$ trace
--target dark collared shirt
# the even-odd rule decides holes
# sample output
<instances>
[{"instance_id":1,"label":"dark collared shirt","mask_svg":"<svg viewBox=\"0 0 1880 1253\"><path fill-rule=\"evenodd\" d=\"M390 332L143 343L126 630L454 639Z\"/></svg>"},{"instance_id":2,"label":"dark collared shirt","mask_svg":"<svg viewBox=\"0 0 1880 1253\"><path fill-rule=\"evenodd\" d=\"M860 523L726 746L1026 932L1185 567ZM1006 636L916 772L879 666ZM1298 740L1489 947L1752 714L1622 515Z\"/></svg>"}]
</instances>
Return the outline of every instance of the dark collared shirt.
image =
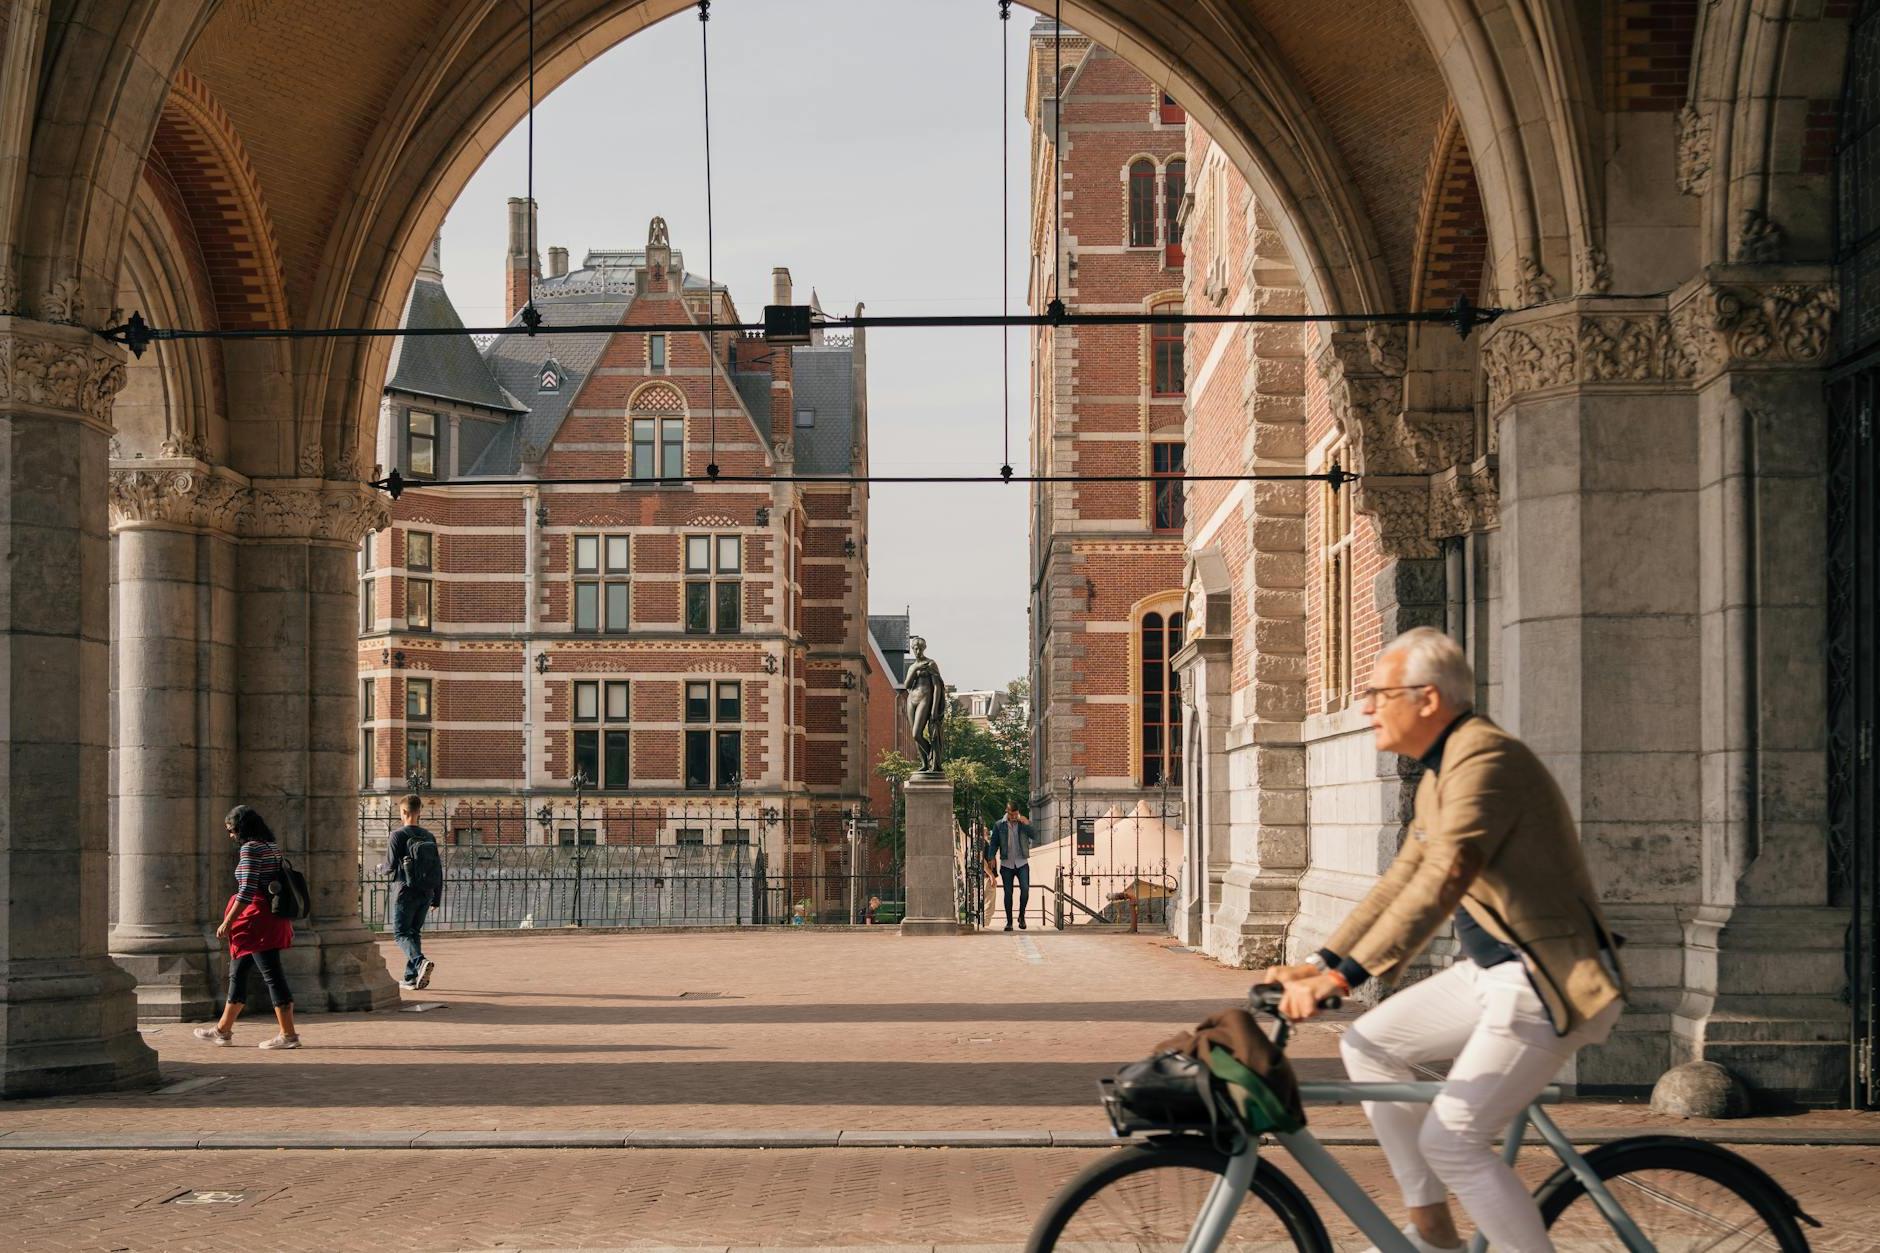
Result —
<instances>
[{"instance_id":1,"label":"dark collared shirt","mask_svg":"<svg viewBox=\"0 0 1880 1253\"><path fill-rule=\"evenodd\" d=\"M1518 955L1515 949L1499 941L1479 925L1464 907L1459 907L1454 917L1455 932L1465 957L1479 967L1487 968L1515 959ZM1456 728L1474 716L1472 711L1465 711L1444 728L1430 748L1417 761L1432 773L1440 774L1447 742ZM1329 968L1337 968L1354 990L1369 978L1369 972L1356 962L1321 949L1319 955Z\"/></svg>"}]
</instances>

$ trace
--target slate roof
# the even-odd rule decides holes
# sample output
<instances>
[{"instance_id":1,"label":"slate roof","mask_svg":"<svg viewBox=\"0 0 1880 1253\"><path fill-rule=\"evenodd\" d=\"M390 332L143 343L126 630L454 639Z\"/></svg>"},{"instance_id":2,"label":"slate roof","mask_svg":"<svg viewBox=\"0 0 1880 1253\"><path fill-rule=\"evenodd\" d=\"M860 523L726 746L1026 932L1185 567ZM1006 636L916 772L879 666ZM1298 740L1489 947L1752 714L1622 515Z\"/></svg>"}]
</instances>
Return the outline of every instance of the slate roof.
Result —
<instances>
[{"instance_id":1,"label":"slate roof","mask_svg":"<svg viewBox=\"0 0 1880 1253\"><path fill-rule=\"evenodd\" d=\"M512 390L500 384L468 335L419 336L399 340L387 389L514 413L525 409ZM409 328L463 330L463 323L441 282L422 276L414 281L402 325Z\"/></svg>"},{"instance_id":2,"label":"slate roof","mask_svg":"<svg viewBox=\"0 0 1880 1253\"><path fill-rule=\"evenodd\" d=\"M731 373L732 382L746 408L750 412L760 436L768 444L768 420L771 404L771 375L766 371L741 371Z\"/></svg>"},{"instance_id":3,"label":"slate roof","mask_svg":"<svg viewBox=\"0 0 1880 1253\"><path fill-rule=\"evenodd\" d=\"M795 414L789 415L795 443L795 467L798 472L813 474L846 474L850 472L854 427L854 398L852 368L852 348L845 346L809 346L792 349L795 408L814 410L813 426L795 429Z\"/></svg>"},{"instance_id":4,"label":"slate roof","mask_svg":"<svg viewBox=\"0 0 1880 1253\"><path fill-rule=\"evenodd\" d=\"M870 633L890 668L896 686L903 686L907 659L909 653L910 615L870 615L867 620Z\"/></svg>"},{"instance_id":5,"label":"slate roof","mask_svg":"<svg viewBox=\"0 0 1880 1253\"><path fill-rule=\"evenodd\" d=\"M539 337L507 335L496 338L483 356L490 370L502 384L526 400L528 412L495 436L468 473L473 477L519 474L525 451L535 460L550 444L575 396L595 366L613 331ZM575 294L548 289L549 279L537 287L537 306L547 324L596 324L614 326L621 321L632 301L632 274L626 274L624 291L619 283L593 284L593 289ZM558 392L539 391L540 369L551 355L562 366L563 380ZM520 324L519 315L510 325Z\"/></svg>"}]
</instances>

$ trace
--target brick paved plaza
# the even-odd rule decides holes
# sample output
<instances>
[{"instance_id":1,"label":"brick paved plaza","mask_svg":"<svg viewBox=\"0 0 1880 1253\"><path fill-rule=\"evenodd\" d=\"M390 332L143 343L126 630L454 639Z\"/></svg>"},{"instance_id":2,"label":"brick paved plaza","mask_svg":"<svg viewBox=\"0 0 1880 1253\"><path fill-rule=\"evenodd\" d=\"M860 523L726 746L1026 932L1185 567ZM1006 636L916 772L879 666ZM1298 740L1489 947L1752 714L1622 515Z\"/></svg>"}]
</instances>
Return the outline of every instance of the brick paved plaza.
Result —
<instances>
[{"instance_id":1,"label":"brick paved plaza","mask_svg":"<svg viewBox=\"0 0 1880 1253\"><path fill-rule=\"evenodd\" d=\"M457 1249L639 1246L1016 1245L1052 1190L1100 1149L1041 1146L1095 1140L1106 1127L1092 1098L1094 1079L1245 990L1248 976L1148 937L1043 933L913 941L885 931L434 938L438 978L418 1003L444 1006L427 1012L306 1017L300 1053L201 1047L182 1025L153 1030L165 1090L8 1104L0 1162L0 1247L42 1249ZM1870 1249L1862 1230L1880 1219L1880 1149L1844 1143L1812 1148L1780 1141L1880 1138L1873 1116L1827 1112L1730 1124L1721 1133L1778 1143L1745 1147L1829 1224L1818 1249ZM511 1137L645 1143L647 1148L450 1148L113 1150L105 1144L291 1144L296 1135L377 1145L474 1140ZM1383 1175L1354 1110L1326 1110L1313 1120L1370 1184ZM1642 1106L1572 1104L1561 1117L1590 1137L1658 1124ZM747 1149L657 1148L658 1141L742 1131L844 1147ZM866 1132L998 1133L987 1148L865 1148ZM1293 1052L1306 1076L1333 1077L1336 1022L1302 1028ZM170 1200L188 1191L244 1193L240 1204L192 1206ZM265 1035L253 1019L237 1032L250 1047Z\"/></svg>"}]
</instances>

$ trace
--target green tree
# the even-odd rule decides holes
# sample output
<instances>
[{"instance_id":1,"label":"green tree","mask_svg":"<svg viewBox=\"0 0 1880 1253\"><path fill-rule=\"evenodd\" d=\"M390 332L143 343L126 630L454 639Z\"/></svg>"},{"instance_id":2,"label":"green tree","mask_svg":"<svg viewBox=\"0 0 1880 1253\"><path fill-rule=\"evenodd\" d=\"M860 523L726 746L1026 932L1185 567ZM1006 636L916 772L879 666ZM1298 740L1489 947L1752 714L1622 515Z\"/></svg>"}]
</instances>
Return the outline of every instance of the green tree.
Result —
<instances>
[{"instance_id":1,"label":"green tree","mask_svg":"<svg viewBox=\"0 0 1880 1253\"><path fill-rule=\"evenodd\" d=\"M897 859L903 856L905 844L905 805L903 787L916 768L917 763L893 749L885 749L875 767L875 773L891 784L891 811L887 821L878 828L876 839L878 846L892 849Z\"/></svg>"}]
</instances>

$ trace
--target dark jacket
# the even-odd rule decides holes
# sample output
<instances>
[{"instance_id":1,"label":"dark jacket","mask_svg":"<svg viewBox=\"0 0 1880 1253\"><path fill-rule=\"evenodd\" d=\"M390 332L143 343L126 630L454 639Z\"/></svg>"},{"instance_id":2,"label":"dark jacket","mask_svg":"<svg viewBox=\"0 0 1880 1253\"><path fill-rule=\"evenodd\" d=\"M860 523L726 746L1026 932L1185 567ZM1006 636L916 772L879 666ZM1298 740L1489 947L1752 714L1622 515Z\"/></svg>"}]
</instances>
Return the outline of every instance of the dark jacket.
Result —
<instances>
[{"instance_id":1,"label":"dark jacket","mask_svg":"<svg viewBox=\"0 0 1880 1253\"><path fill-rule=\"evenodd\" d=\"M398 884L401 894L405 887L404 862L409 850L409 843L415 839L427 840L436 845L436 838L428 829L412 825L405 825L393 832L388 847L386 863L379 868L381 874L388 875ZM431 907L436 908L441 905L442 882L432 894Z\"/></svg>"},{"instance_id":2,"label":"dark jacket","mask_svg":"<svg viewBox=\"0 0 1880 1253\"><path fill-rule=\"evenodd\" d=\"M998 860L1003 864L1011 855L1022 851L1028 859L1031 850L1046 842L1044 838L1038 835L1030 824L1020 820L1015 831L1008 821L1003 819L994 825L985 844L984 859L989 862ZM1022 840L1022 847L1017 843Z\"/></svg>"}]
</instances>

